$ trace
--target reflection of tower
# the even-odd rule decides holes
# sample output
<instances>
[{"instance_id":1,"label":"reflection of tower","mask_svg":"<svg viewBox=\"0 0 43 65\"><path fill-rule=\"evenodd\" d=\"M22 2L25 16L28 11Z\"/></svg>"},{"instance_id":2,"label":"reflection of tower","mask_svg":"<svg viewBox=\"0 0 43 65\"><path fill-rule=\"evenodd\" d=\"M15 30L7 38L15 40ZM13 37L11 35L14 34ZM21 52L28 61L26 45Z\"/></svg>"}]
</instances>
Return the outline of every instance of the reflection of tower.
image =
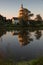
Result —
<instances>
[{"instance_id":1,"label":"reflection of tower","mask_svg":"<svg viewBox=\"0 0 43 65\"><path fill-rule=\"evenodd\" d=\"M27 30L23 30L21 31L20 31L18 35L18 39L20 43L21 47L22 46L26 45L30 43L31 40L32 42L32 38L30 38L30 34Z\"/></svg>"}]
</instances>

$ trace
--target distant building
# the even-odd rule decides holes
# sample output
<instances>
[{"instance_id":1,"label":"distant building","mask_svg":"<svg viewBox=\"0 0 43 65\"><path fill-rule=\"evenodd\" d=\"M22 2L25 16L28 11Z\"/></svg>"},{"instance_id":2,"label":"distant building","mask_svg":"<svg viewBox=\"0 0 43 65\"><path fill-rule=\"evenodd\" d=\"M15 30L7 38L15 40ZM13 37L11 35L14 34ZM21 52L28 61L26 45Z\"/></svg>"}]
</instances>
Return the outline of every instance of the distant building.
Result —
<instances>
[{"instance_id":1,"label":"distant building","mask_svg":"<svg viewBox=\"0 0 43 65\"><path fill-rule=\"evenodd\" d=\"M29 11L28 9L23 7L23 4L21 4L20 8L18 13L18 17L14 17L12 18L12 23L14 24L16 22L17 23L17 22L20 22L22 24L24 20L25 23L27 23L27 21L29 21L30 20L30 16L32 16L33 14L31 14L31 11ZM26 22L25 21L26 21ZM29 23L29 22L28 23Z\"/></svg>"},{"instance_id":2,"label":"distant building","mask_svg":"<svg viewBox=\"0 0 43 65\"><path fill-rule=\"evenodd\" d=\"M19 22L18 18L17 17L13 17L12 20L13 25L15 22L17 22L15 23Z\"/></svg>"}]
</instances>

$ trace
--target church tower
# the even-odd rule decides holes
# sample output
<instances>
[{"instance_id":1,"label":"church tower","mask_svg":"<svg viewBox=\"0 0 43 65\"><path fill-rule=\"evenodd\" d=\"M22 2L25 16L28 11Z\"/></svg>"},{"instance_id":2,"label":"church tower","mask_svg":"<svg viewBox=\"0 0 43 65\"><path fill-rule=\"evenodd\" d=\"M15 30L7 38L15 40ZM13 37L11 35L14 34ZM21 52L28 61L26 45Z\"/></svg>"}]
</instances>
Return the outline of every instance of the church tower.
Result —
<instances>
[{"instance_id":1,"label":"church tower","mask_svg":"<svg viewBox=\"0 0 43 65\"><path fill-rule=\"evenodd\" d=\"M18 15L19 18L23 17L24 11L23 4L21 4L19 11L19 17Z\"/></svg>"},{"instance_id":2,"label":"church tower","mask_svg":"<svg viewBox=\"0 0 43 65\"><path fill-rule=\"evenodd\" d=\"M19 17L18 15L19 20L29 21L28 20L29 16L28 16L30 12L28 9L23 7L23 4L21 4L19 11Z\"/></svg>"}]
</instances>

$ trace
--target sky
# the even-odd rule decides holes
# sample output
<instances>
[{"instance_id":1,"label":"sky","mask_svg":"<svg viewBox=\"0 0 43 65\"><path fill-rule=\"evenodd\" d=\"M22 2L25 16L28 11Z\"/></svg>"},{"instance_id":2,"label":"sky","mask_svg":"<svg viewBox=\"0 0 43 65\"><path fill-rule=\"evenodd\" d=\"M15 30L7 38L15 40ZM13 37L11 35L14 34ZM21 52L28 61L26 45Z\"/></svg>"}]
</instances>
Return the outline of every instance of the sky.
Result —
<instances>
[{"instance_id":1,"label":"sky","mask_svg":"<svg viewBox=\"0 0 43 65\"><path fill-rule=\"evenodd\" d=\"M31 11L34 15L35 17L38 13L39 14L42 16L43 19L43 0L0 0L0 14L8 18L17 17L18 15L19 9L21 4L23 4L24 8L26 8Z\"/></svg>"}]
</instances>

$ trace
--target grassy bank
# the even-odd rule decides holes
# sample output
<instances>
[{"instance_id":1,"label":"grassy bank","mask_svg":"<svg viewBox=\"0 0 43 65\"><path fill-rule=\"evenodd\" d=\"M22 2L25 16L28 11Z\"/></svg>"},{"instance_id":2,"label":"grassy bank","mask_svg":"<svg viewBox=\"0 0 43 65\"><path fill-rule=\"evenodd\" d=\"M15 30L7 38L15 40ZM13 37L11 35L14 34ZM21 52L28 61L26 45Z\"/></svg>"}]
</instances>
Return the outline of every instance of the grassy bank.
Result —
<instances>
[{"instance_id":1,"label":"grassy bank","mask_svg":"<svg viewBox=\"0 0 43 65\"><path fill-rule=\"evenodd\" d=\"M16 61L9 59L11 60L4 60L0 59L0 65L43 65L43 56L42 58L36 59L29 61Z\"/></svg>"},{"instance_id":2,"label":"grassy bank","mask_svg":"<svg viewBox=\"0 0 43 65\"><path fill-rule=\"evenodd\" d=\"M16 64L19 65L43 65L43 56L42 58L36 59L29 61L21 61Z\"/></svg>"}]
</instances>

